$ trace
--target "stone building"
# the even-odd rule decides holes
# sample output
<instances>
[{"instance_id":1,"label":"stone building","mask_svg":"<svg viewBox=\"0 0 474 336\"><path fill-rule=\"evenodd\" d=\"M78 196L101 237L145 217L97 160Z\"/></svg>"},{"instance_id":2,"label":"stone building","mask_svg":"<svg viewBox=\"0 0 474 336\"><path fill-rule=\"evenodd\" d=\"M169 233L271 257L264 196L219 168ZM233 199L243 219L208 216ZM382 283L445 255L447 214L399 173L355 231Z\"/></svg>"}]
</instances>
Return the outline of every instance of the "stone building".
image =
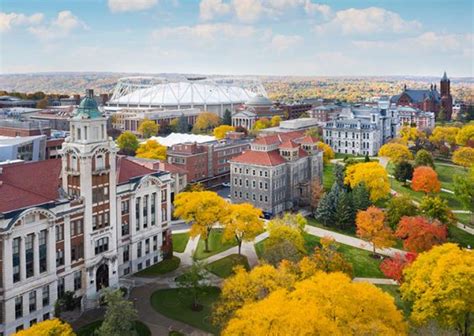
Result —
<instances>
[{"instance_id":1,"label":"stone building","mask_svg":"<svg viewBox=\"0 0 474 336\"><path fill-rule=\"evenodd\" d=\"M317 140L309 136L305 136L303 132L293 132L291 133L282 133L261 137L253 142L250 149L230 161L231 181L231 199L233 203L239 203L248 202L261 209L268 215L277 215L298 205L308 204L309 198L310 181L315 178L321 181L323 164L322 152L318 150L315 144Z\"/></svg>"},{"instance_id":2,"label":"stone building","mask_svg":"<svg viewBox=\"0 0 474 336\"><path fill-rule=\"evenodd\" d=\"M339 153L359 155L376 155L381 146L397 135L398 129L397 109L384 109L377 107L358 106L343 109L339 116L334 120L327 122L323 130L323 134L324 142L332 147L335 152Z\"/></svg>"},{"instance_id":3,"label":"stone building","mask_svg":"<svg viewBox=\"0 0 474 336\"><path fill-rule=\"evenodd\" d=\"M0 171L0 334L7 335L52 317L56 300L69 290L80 299L82 310L98 306L100 291L105 287L118 287L123 277L160 261L171 237L169 229L171 212L170 193L171 178L169 174L153 171L117 155L115 143L106 135L106 120L99 111L90 91L75 112L71 122L70 135L62 145L61 158L29 163L23 163L1 166Z\"/></svg>"}]
</instances>

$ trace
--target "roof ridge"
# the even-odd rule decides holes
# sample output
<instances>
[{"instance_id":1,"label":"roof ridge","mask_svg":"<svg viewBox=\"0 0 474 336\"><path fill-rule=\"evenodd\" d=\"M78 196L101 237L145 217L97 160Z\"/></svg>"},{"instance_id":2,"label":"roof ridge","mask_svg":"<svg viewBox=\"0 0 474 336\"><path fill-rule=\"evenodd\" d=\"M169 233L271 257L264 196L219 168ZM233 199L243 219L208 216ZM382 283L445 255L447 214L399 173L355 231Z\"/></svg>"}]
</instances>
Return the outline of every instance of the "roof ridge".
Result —
<instances>
[{"instance_id":1,"label":"roof ridge","mask_svg":"<svg viewBox=\"0 0 474 336\"><path fill-rule=\"evenodd\" d=\"M18 186L14 184L1 180L2 184L6 185L10 185L9 186L23 191L31 194L34 195L41 197L47 200L51 200L50 198L46 197L46 196L32 191ZM1 185L0 187L1 189Z\"/></svg>"}]
</instances>

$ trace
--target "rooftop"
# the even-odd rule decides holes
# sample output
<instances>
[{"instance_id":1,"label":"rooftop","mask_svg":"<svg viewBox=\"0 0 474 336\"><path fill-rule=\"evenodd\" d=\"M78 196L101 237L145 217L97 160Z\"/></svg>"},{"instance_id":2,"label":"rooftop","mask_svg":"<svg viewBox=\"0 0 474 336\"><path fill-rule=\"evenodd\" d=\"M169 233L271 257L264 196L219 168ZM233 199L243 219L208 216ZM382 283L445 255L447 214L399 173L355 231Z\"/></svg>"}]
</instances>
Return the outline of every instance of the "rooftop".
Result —
<instances>
[{"instance_id":1,"label":"rooftop","mask_svg":"<svg viewBox=\"0 0 474 336\"><path fill-rule=\"evenodd\" d=\"M216 140L214 136L202 135L191 134L185 133L172 133L165 137L151 137L150 139L156 141L162 145L169 147L171 147L174 145L184 143L202 143Z\"/></svg>"}]
</instances>

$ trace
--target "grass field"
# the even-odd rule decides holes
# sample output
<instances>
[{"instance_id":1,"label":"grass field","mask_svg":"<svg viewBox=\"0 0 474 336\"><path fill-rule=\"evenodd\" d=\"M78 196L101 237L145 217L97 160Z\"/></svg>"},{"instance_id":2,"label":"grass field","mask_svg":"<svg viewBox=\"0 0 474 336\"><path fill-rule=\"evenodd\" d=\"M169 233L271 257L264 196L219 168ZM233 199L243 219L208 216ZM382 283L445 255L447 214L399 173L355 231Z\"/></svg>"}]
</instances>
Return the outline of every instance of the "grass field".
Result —
<instances>
[{"instance_id":1,"label":"grass field","mask_svg":"<svg viewBox=\"0 0 474 336\"><path fill-rule=\"evenodd\" d=\"M103 321L99 320L86 325L80 328L76 331L77 336L95 336L96 334L95 335L96 330L100 327ZM149 328L143 323L139 321L135 321L135 330L138 336L151 336L151 332Z\"/></svg>"},{"instance_id":2,"label":"grass field","mask_svg":"<svg viewBox=\"0 0 474 336\"><path fill-rule=\"evenodd\" d=\"M183 289L162 289L154 292L150 298L152 307L158 312L172 319L180 321L205 331L218 335L219 331L210 321L212 306L216 301L220 293L220 289L216 287L208 287L199 299L199 303L204 307L201 311L194 311L191 309L192 299Z\"/></svg>"},{"instance_id":3,"label":"grass field","mask_svg":"<svg viewBox=\"0 0 474 336\"><path fill-rule=\"evenodd\" d=\"M399 286L395 285L375 285L392 296L398 309L402 310L406 318L407 316L408 318L411 312L411 304L401 299L401 295L399 290Z\"/></svg>"},{"instance_id":4,"label":"grass field","mask_svg":"<svg viewBox=\"0 0 474 336\"><path fill-rule=\"evenodd\" d=\"M329 164L324 165L323 174L323 184L324 188L326 191L330 190L333 184L334 180L334 176L333 169L335 164L331 163L327 163Z\"/></svg>"},{"instance_id":5,"label":"grass field","mask_svg":"<svg viewBox=\"0 0 474 336\"><path fill-rule=\"evenodd\" d=\"M219 229L213 229L209 237L209 252L205 252L205 241L201 238L198 243L194 256L200 260L221 252L226 250L237 245L237 243L235 239L228 241L223 242L222 239L223 232Z\"/></svg>"},{"instance_id":6,"label":"grass field","mask_svg":"<svg viewBox=\"0 0 474 336\"><path fill-rule=\"evenodd\" d=\"M180 253L184 252L185 249L188 241L189 239L189 235L190 234L187 232L182 233L172 234L173 247L173 251L176 252Z\"/></svg>"},{"instance_id":7,"label":"grass field","mask_svg":"<svg viewBox=\"0 0 474 336\"><path fill-rule=\"evenodd\" d=\"M212 273L222 278L227 278L233 274L233 268L238 265L242 265L246 270L250 269L247 258L244 255L233 254L228 256L221 259L215 261L207 265L206 268Z\"/></svg>"},{"instance_id":8,"label":"grass field","mask_svg":"<svg viewBox=\"0 0 474 336\"><path fill-rule=\"evenodd\" d=\"M156 264L142 270L134 274L135 276L142 277L152 277L168 273L178 268L180 264L180 260L178 257L174 256L170 259L166 259Z\"/></svg>"},{"instance_id":9,"label":"grass field","mask_svg":"<svg viewBox=\"0 0 474 336\"><path fill-rule=\"evenodd\" d=\"M471 248L474 247L474 235L472 235L452 225L448 225L448 241L452 242L457 243L461 246L465 247L470 246Z\"/></svg>"}]
</instances>

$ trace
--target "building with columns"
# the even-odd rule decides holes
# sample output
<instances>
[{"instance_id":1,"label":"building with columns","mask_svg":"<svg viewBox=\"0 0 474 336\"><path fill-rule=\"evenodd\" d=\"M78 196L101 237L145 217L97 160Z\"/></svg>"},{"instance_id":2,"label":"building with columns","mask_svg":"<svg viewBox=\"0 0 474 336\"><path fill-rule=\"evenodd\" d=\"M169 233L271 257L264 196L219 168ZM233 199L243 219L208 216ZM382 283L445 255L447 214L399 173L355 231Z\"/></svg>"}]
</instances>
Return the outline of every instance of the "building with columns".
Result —
<instances>
[{"instance_id":1,"label":"building with columns","mask_svg":"<svg viewBox=\"0 0 474 336\"><path fill-rule=\"evenodd\" d=\"M81 299L81 308L85 310L97 306L101 289L105 287L118 287L124 277L160 261L170 241L171 191L171 179L170 174L149 169L117 154L115 143L106 135L106 120L98 109L91 90L76 110L71 121L71 134L62 145L61 158L42 161L5 165L0 168L0 335L10 335L35 323L52 317L56 300L69 290Z\"/></svg>"}]
</instances>

